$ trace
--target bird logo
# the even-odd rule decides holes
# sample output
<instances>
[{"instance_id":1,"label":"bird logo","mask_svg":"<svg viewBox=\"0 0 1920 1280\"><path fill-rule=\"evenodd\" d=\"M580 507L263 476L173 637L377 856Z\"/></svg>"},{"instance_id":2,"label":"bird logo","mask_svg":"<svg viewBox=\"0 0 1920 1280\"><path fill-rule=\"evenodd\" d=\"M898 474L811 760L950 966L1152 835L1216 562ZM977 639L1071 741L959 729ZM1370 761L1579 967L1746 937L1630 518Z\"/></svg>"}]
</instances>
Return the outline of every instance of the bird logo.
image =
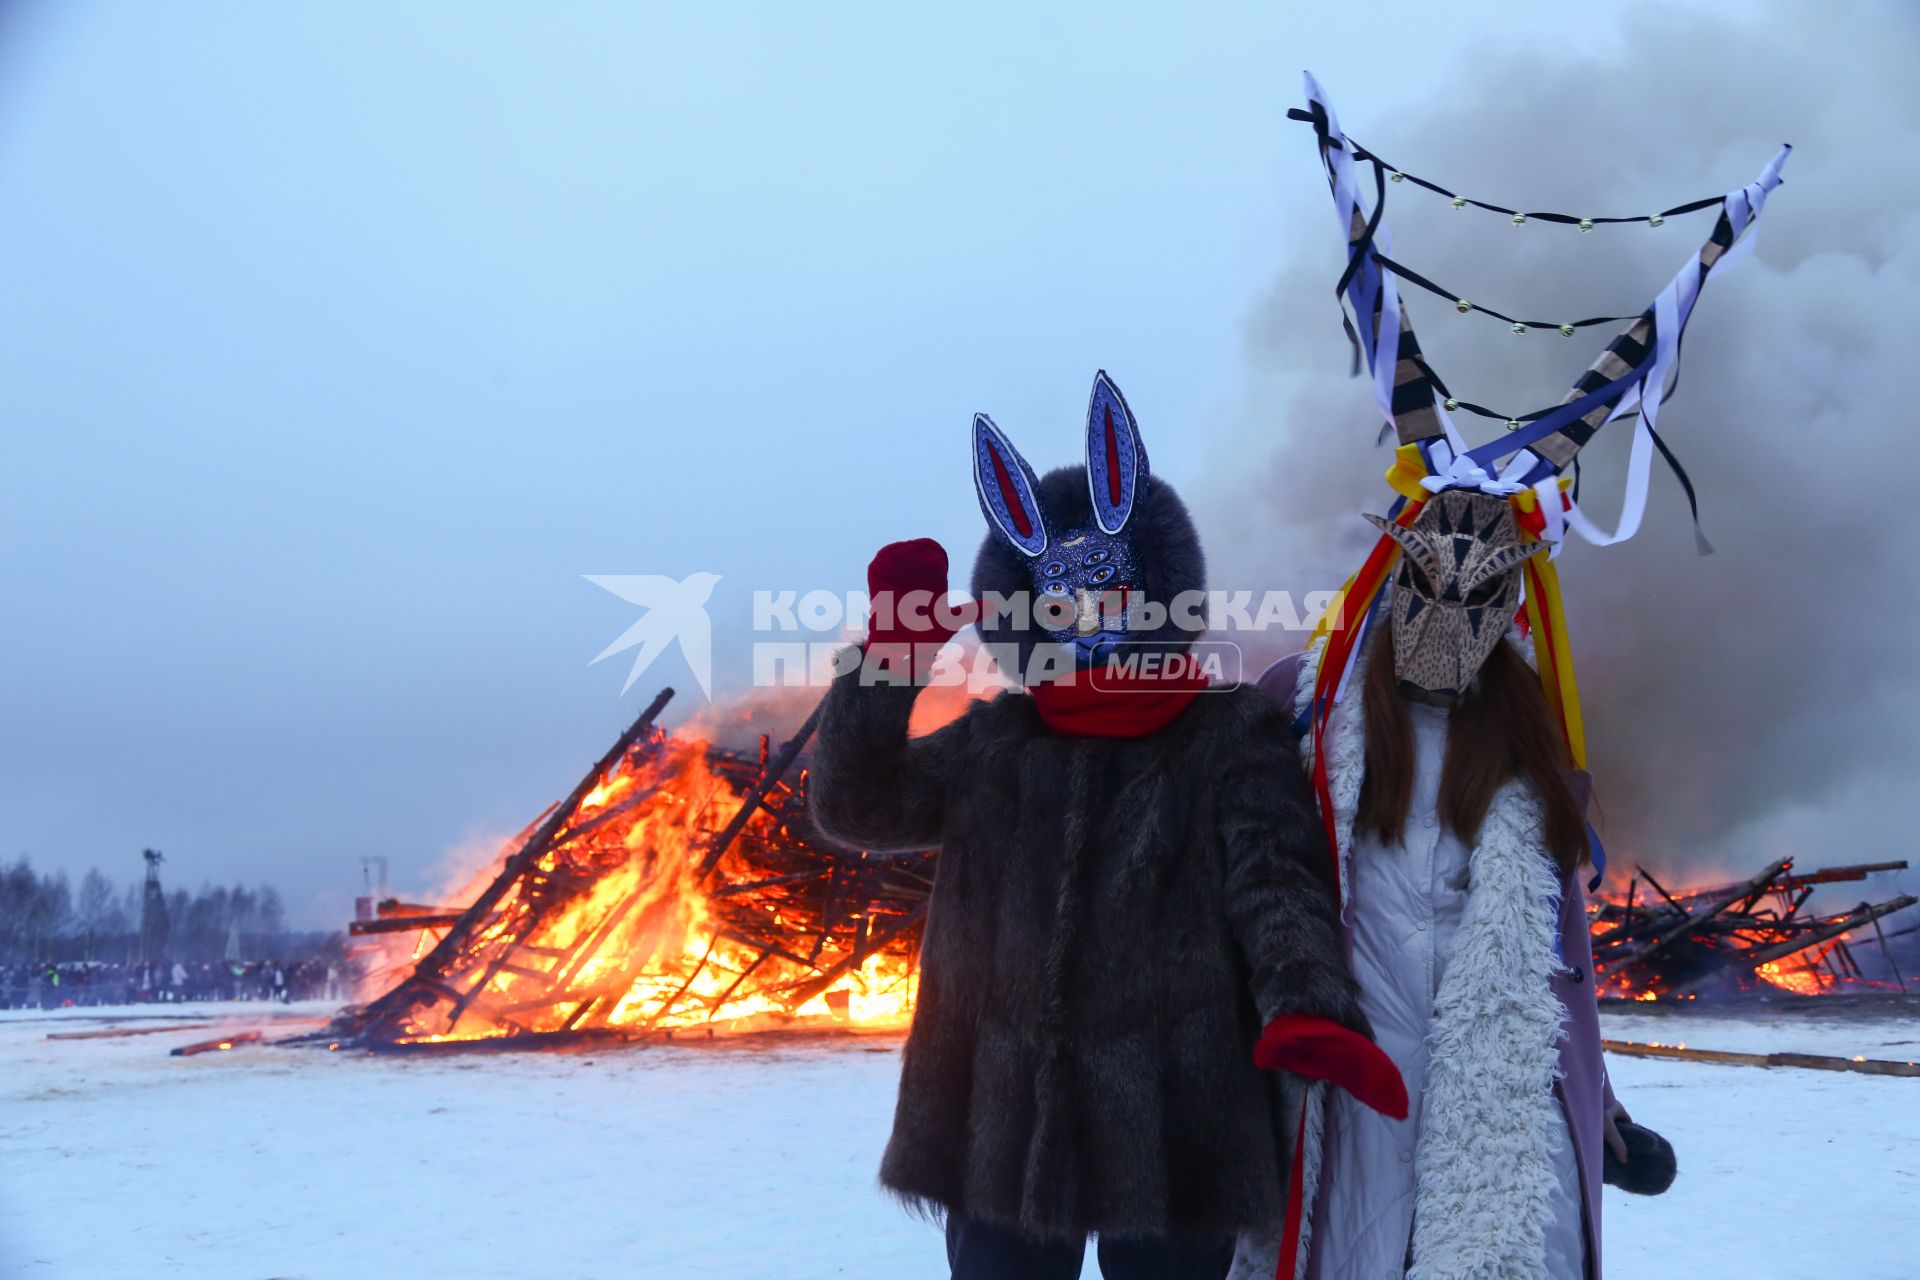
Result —
<instances>
[{"instance_id":1,"label":"bird logo","mask_svg":"<svg viewBox=\"0 0 1920 1280\"><path fill-rule=\"evenodd\" d=\"M590 666L614 655L638 647L621 693L626 693L656 658L677 640L683 656L705 697L711 698L711 623L705 607L722 575L698 571L679 580L663 575L583 575L585 579L644 610L640 617L590 662Z\"/></svg>"}]
</instances>

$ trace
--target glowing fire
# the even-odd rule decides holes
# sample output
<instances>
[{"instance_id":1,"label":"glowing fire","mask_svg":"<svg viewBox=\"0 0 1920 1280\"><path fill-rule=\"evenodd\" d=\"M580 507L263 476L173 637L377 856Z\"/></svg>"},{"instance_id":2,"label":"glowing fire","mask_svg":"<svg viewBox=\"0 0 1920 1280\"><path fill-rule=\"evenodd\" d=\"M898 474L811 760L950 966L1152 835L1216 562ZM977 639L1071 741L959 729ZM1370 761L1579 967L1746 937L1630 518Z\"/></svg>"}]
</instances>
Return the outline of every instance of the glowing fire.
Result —
<instances>
[{"instance_id":1,"label":"glowing fire","mask_svg":"<svg viewBox=\"0 0 1920 1280\"><path fill-rule=\"evenodd\" d=\"M1596 984L1601 996L1635 1002L1674 1001L1758 991L1813 996L1845 992L1903 992L1907 986L1890 958L1881 962L1891 981L1864 971L1853 945L1862 940L1886 950L1879 919L1916 904L1913 895L1902 895L1877 904L1865 903L1833 915L1805 909L1816 885L1859 881L1876 872L1906 869L1906 862L1862 864L1796 872L1791 859L1781 858L1745 881L1671 890L1641 867L1623 890L1594 900L1589 906ZM1873 925L1870 935L1855 932L1861 923Z\"/></svg>"},{"instance_id":2,"label":"glowing fire","mask_svg":"<svg viewBox=\"0 0 1920 1280\"><path fill-rule=\"evenodd\" d=\"M804 800L784 783L776 784L712 867L704 865L757 775L737 756L654 732L626 753L588 788L546 847L531 858L465 934L421 933L415 953L423 963L383 1002L400 1011L386 1038L399 1043L469 1040L538 1033L788 1029L883 1029L901 1026L910 1018L917 980L915 933L928 884L923 863L896 863L825 849L804 830Z\"/></svg>"},{"instance_id":3,"label":"glowing fire","mask_svg":"<svg viewBox=\"0 0 1920 1280\"><path fill-rule=\"evenodd\" d=\"M1827 944L1781 961L1772 961L1757 966L1754 971L1757 976L1778 989L1800 995L1820 995L1833 985L1835 980L1821 969L1821 965L1835 944ZM1844 934L1837 942L1846 941Z\"/></svg>"},{"instance_id":4,"label":"glowing fire","mask_svg":"<svg viewBox=\"0 0 1920 1280\"><path fill-rule=\"evenodd\" d=\"M1823 990L1825 985L1816 971L1810 967L1788 969L1776 961L1757 966L1755 973L1768 983L1782 990L1801 995L1817 995Z\"/></svg>"}]
</instances>

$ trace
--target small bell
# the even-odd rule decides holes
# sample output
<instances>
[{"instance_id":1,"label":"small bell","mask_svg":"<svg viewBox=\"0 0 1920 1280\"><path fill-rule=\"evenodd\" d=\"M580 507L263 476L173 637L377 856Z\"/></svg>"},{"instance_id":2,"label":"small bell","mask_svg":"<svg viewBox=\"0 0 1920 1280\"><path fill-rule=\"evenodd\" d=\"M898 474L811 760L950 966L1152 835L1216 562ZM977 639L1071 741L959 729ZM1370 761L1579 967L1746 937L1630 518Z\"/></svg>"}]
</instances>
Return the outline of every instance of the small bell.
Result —
<instances>
[{"instance_id":1,"label":"small bell","mask_svg":"<svg viewBox=\"0 0 1920 1280\"><path fill-rule=\"evenodd\" d=\"M1575 326L1569 323L1564 323L1559 326L1559 333L1564 337L1572 337L1575 333Z\"/></svg>"},{"instance_id":2,"label":"small bell","mask_svg":"<svg viewBox=\"0 0 1920 1280\"><path fill-rule=\"evenodd\" d=\"M1579 220L1578 229L1584 233L1593 231L1594 225L1591 218L1583 218Z\"/></svg>"},{"instance_id":3,"label":"small bell","mask_svg":"<svg viewBox=\"0 0 1920 1280\"><path fill-rule=\"evenodd\" d=\"M1452 208L1456 210L1461 210L1465 208L1467 201L1464 197L1454 196L1451 201Z\"/></svg>"},{"instance_id":4,"label":"small bell","mask_svg":"<svg viewBox=\"0 0 1920 1280\"><path fill-rule=\"evenodd\" d=\"M1648 222L1649 227L1656 228L1664 224L1664 216L1656 214L1649 217Z\"/></svg>"},{"instance_id":5,"label":"small bell","mask_svg":"<svg viewBox=\"0 0 1920 1280\"><path fill-rule=\"evenodd\" d=\"M1403 182L1405 175L1399 171L1392 171L1389 175L1391 181L1396 183Z\"/></svg>"},{"instance_id":6,"label":"small bell","mask_svg":"<svg viewBox=\"0 0 1920 1280\"><path fill-rule=\"evenodd\" d=\"M1465 314L1469 312L1473 309L1473 304L1465 298L1461 298L1456 301L1456 310L1460 313Z\"/></svg>"},{"instance_id":7,"label":"small bell","mask_svg":"<svg viewBox=\"0 0 1920 1280\"><path fill-rule=\"evenodd\" d=\"M1456 398L1449 397L1444 400L1444 406L1449 412L1458 409L1459 403Z\"/></svg>"},{"instance_id":8,"label":"small bell","mask_svg":"<svg viewBox=\"0 0 1920 1280\"><path fill-rule=\"evenodd\" d=\"M1525 213L1514 213L1510 220L1512 225L1519 226L1525 225L1527 219Z\"/></svg>"},{"instance_id":9,"label":"small bell","mask_svg":"<svg viewBox=\"0 0 1920 1280\"><path fill-rule=\"evenodd\" d=\"M1525 334L1528 330L1527 324L1516 322L1512 326L1512 332L1517 335Z\"/></svg>"},{"instance_id":10,"label":"small bell","mask_svg":"<svg viewBox=\"0 0 1920 1280\"><path fill-rule=\"evenodd\" d=\"M1506 422L1505 427L1509 432L1518 431L1521 425L1519 420L1510 418Z\"/></svg>"}]
</instances>

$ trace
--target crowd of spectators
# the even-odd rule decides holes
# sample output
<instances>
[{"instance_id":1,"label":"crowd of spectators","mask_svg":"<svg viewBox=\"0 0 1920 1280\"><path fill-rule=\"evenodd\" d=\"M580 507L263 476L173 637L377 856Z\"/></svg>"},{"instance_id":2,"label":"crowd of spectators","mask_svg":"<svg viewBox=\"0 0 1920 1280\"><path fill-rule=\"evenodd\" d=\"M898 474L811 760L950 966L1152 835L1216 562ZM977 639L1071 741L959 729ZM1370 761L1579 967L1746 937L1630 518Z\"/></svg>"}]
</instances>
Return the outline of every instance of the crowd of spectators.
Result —
<instances>
[{"instance_id":1,"label":"crowd of spectators","mask_svg":"<svg viewBox=\"0 0 1920 1280\"><path fill-rule=\"evenodd\" d=\"M88 961L0 966L0 1008L13 1009L223 1000L346 1000L347 979L339 962L316 958L297 961L114 963Z\"/></svg>"}]
</instances>

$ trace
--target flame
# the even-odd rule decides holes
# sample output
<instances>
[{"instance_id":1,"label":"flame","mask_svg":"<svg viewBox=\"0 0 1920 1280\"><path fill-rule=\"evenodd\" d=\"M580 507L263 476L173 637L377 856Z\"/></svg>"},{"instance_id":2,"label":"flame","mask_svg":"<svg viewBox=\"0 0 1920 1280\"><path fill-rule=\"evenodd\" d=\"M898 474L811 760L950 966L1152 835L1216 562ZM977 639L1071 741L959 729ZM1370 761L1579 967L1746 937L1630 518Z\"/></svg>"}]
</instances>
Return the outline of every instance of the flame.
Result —
<instances>
[{"instance_id":1,"label":"flame","mask_svg":"<svg viewBox=\"0 0 1920 1280\"><path fill-rule=\"evenodd\" d=\"M548 848L517 876L450 957L438 957L439 934L420 935L412 984L421 991L393 1040L430 1043L569 1031L753 1030L766 1028L891 1029L910 1021L917 983L913 919L898 895L877 891L889 863L819 849L788 827L802 803L783 782L753 814L709 875L703 873L708 852L741 805L740 759L697 740L656 735L627 753L585 792Z\"/></svg>"},{"instance_id":2,"label":"flame","mask_svg":"<svg viewBox=\"0 0 1920 1280\"><path fill-rule=\"evenodd\" d=\"M1742 949L1771 945L1794 936L1785 927L1791 922L1802 928L1822 923L1821 918L1797 914L1799 903L1785 904L1783 891L1775 887L1767 891L1781 895L1781 906L1752 913L1731 935L1704 933L1691 940L1692 954L1664 953L1655 964L1634 963L1627 944L1628 964L1607 973L1612 957L1622 954L1615 934L1620 911L1630 900L1617 893L1591 901L1589 925L1597 971L1597 989L1602 996L1636 1002L1697 1000L1696 991L1674 992L1671 988L1718 963L1725 963L1726 979L1744 988L1772 989L1812 997L1846 990L1890 990L1888 984L1861 976L1848 959L1845 947L1853 938L1851 930L1772 961L1753 966L1750 971L1757 984L1741 976L1747 971L1738 963ZM1672 894L1683 903L1691 903L1714 891L1701 888L1677 888ZM1837 950L1839 963L1829 962Z\"/></svg>"},{"instance_id":3,"label":"flame","mask_svg":"<svg viewBox=\"0 0 1920 1280\"><path fill-rule=\"evenodd\" d=\"M1762 980L1781 990L1800 995L1820 995L1829 984L1817 967L1830 947L1820 947L1811 958L1792 957L1794 963L1790 966L1782 961L1774 961L1757 966L1754 971Z\"/></svg>"}]
</instances>

